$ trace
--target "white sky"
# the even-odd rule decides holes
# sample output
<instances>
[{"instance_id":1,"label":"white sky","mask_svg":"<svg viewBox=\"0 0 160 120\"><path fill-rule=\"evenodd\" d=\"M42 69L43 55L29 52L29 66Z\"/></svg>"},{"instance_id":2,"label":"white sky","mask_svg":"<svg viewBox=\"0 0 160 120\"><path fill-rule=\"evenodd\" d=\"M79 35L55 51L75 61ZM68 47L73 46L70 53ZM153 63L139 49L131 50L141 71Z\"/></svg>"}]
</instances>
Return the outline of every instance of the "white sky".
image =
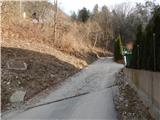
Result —
<instances>
[{"instance_id":1,"label":"white sky","mask_svg":"<svg viewBox=\"0 0 160 120\"><path fill-rule=\"evenodd\" d=\"M99 6L100 7L104 5L106 5L110 8L111 8L115 5L121 3L127 2L131 3L129 2L134 3L139 2L143 3L147 0L58 0L59 6L65 13L70 14L72 10L73 11L77 11L76 12L80 9L84 7L85 7L90 10L92 10L95 4L98 4ZM160 4L160 0L154 0L155 2ZM55 0L51 0L49 1L53 1Z\"/></svg>"}]
</instances>

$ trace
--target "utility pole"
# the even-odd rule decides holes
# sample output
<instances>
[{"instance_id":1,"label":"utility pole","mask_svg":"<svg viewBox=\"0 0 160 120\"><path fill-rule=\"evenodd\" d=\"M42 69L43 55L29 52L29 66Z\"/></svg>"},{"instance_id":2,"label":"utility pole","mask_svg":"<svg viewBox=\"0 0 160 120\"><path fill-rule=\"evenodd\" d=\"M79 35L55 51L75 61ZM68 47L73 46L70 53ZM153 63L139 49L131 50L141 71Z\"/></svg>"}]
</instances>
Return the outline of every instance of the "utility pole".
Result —
<instances>
[{"instance_id":1,"label":"utility pole","mask_svg":"<svg viewBox=\"0 0 160 120\"><path fill-rule=\"evenodd\" d=\"M155 39L155 35L157 34L153 33L153 54L154 64L153 62L154 66L154 69L153 67L154 72L152 74L151 89L151 92L152 96L151 101L152 99L152 105L153 107L154 100L153 95L154 97L154 83L153 85L154 79L154 73L156 70L156 48L155 44L156 46L155 42L156 43Z\"/></svg>"}]
</instances>

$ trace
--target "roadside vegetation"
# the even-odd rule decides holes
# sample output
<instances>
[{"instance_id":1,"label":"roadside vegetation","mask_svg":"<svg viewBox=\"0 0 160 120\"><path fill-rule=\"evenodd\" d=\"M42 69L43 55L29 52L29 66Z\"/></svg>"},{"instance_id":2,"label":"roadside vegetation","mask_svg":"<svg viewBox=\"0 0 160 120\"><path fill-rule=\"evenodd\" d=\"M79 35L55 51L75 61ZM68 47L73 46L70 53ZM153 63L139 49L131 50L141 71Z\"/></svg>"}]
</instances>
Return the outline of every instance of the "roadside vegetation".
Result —
<instances>
[{"instance_id":1,"label":"roadside vegetation","mask_svg":"<svg viewBox=\"0 0 160 120\"><path fill-rule=\"evenodd\" d=\"M159 41L160 35L160 6L155 4L151 2L146 2L146 4L144 5L137 4L137 9L133 10L136 12L137 12L137 17L141 16L140 19L136 19L137 23L134 28L134 34L130 34L135 36L132 38L134 39L133 44L133 49L131 50L131 54L129 53L124 54L124 52L128 52L126 47L128 42L126 41L126 37L130 35L126 32L125 34L120 34L121 36L121 40L119 41L125 41L125 44L121 44L121 42L118 42L120 38L118 37L115 42L115 48L114 55L115 61L121 60L123 59L122 55L128 56L127 57L128 60L127 67L137 69L141 69L155 71L160 71L160 63L159 65L160 57L160 49L159 45L160 45ZM133 20L130 25L131 25L134 20L135 19L131 19ZM131 38L133 37L128 37ZM122 48L121 50L119 49Z\"/></svg>"},{"instance_id":2,"label":"roadside vegetation","mask_svg":"<svg viewBox=\"0 0 160 120\"><path fill-rule=\"evenodd\" d=\"M123 46L124 42L122 45L122 40L120 36L118 36L116 40L115 38L114 45L114 61L120 62L120 60L123 60L123 52L122 54L123 50Z\"/></svg>"},{"instance_id":3,"label":"roadside vegetation","mask_svg":"<svg viewBox=\"0 0 160 120\"><path fill-rule=\"evenodd\" d=\"M159 6L155 6L154 10L152 12L152 17L149 21L147 25L145 27L142 23L137 29L137 32L136 39L133 50L133 57L131 63L132 64L128 67L139 69L142 69L156 71L160 71L160 62L159 64L160 58L160 40L159 42L160 36L160 8Z\"/></svg>"}]
</instances>

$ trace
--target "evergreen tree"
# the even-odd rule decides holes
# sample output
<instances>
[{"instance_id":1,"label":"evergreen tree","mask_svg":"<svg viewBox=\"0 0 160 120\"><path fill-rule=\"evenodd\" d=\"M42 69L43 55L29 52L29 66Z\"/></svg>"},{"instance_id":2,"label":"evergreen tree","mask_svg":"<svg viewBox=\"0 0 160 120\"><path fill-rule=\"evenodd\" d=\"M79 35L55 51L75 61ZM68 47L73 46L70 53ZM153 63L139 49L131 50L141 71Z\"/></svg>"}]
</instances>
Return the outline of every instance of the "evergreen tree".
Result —
<instances>
[{"instance_id":1,"label":"evergreen tree","mask_svg":"<svg viewBox=\"0 0 160 120\"><path fill-rule=\"evenodd\" d=\"M74 20L72 21L77 20L77 16L75 12L72 12L71 17L71 19Z\"/></svg>"},{"instance_id":2,"label":"evergreen tree","mask_svg":"<svg viewBox=\"0 0 160 120\"><path fill-rule=\"evenodd\" d=\"M142 43L143 39L143 34L142 25L139 25L137 29L136 40L134 44L133 50L132 55L133 53L133 57L131 62L131 66L134 68L140 68L142 61L143 47L143 41Z\"/></svg>"},{"instance_id":3,"label":"evergreen tree","mask_svg":"<svg viewBox=\"0 0 160 120\"><path fill-rule=\"evenodd\" d=\"M89 18L90 17L90 13L89 10L88 10L84 7L83 9L79 11L78 16L78 20L82 22L86 22Z\"/></svg>"},{"instance_id":4,"label":"evergreen tree","mask_svg":"<svg viewBox=\"0 0 160 120\"><path fill-rule=\"evenodd\" d=\"M160 35L160 8L158 7L156 7L153 13L153 17L149 22L149 23L146 28L146 37L145 37L146 39L144 45L144 51L145 51L144 55L144 59L143 61L144 65L142 67L147 70L160 70L160 64L159 66L160 56L160 39L159 41Z\"/></svg>"},{"instance_id":5,"label":"evergreen tree","mask_svg":"<svg viewBox=\"0 0 160 120\"><path fill-rule=\"evenodd\" d=\"M93 15L97 15L99 12L98 8L99 10L99 8L98 4L96 4L93 9Z\"/></svg>"},{"instance_id":6,"label":"evergreen tree","mask_svg":"<svg viewBox=\"0 0 160 120\"><path fill-rule=\"evenodd\" d=\"M122 52L122 41L120 36L115 40L114 47L114 59L115 61L122 60L123 59Z\"/></svg>"},{"instance_id":7,"label":"evergreen tree","mask_svg":"<svg viewBox=\"0 0 160 120\"><path fill-rule=\"evenodd\" d=\"M93 9L92 11L91 20L96 21L98 21L99 17L98 18L99 14L99 9L98 11L99 7L98 4L96 4Z\"/></svg>"},{"instance_id":8,"label":"evergreen tree","mask_svg":"<svg viewBox=\"0 0 160 120\"><path fill-rule=\"evenodd\" d=\"M154 59L153 52L153 27L152 23L149 23L146 28L145 44L144 47L145 45L144 50L145 51L144 58L146 58L142 61L144 62L143 69L149 70L153 70L153 64L154 66L153 61L154 60L153 57Z\"/></svg>"},{"instance_id":9,"label":"evergreen tree","mask_svg":"<svg viewBox=\"0 0 160 120\"><path fill-rule=\"evenodd\" d=\"M141 24L139 27L138 26L136 39L134 46L133 51L133 57L131 67L134 68L150 70L153 70L160 71L160 38L160 7L158 6L154 8L156 9L154 10L152 20L151 18L145 30L144 34L143 31Z\"/></svg>"},{"instance_id":10,"label":"evergreen tree","mask_svg":"<svg viewBox=\"0 0 160 120\"><path fill-rule=\"evenodd\" d=\"M155 41L153 41L155 44L155 58L156 56L154 63L155 61L156 66L155 64L156 70L159 70L160 72L160 6L157 6L155 9L153 19L154 24L153 29L154 34L153 32L154 35L155 33Z\"/></svg>"}]
</instances>

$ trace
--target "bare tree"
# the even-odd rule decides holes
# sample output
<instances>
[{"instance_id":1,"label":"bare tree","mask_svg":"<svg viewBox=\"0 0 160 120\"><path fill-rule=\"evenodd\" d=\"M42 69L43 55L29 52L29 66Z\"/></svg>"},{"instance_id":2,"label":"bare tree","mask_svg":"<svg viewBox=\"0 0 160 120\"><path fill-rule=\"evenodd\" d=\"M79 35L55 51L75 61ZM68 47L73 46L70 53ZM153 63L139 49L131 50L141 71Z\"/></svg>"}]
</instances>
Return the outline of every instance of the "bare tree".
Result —
<instances>
[{"instance_id":1,"label":"bare tree","mask_svg":"<svg viewBox=\"0 0 160 120\"><path fill-rule=\"evenodd\" d=\"M53 32L54 36L54 44L56 41L56 33L57 21L58 11L58 7L57 0L54 0L54 8L55 6L54 15L54 32L53 30L54 34Z\"/></svg>"},{"instance_id":2,"label":"bare tree","mask_svg":"<svg viewBox=\"0 0 160 120\"><path fill-rule=\"evenodd\" d=\"M128 40L134 40L134 31L133 26L134 16L131 16L131 14L132 14L134 10L129 3L121 3L123 4L116 5L113 10L112 13L112 24L115 38L120 35L121 35L121 37L127 41Z\"/></svg>"}]
</instances>

